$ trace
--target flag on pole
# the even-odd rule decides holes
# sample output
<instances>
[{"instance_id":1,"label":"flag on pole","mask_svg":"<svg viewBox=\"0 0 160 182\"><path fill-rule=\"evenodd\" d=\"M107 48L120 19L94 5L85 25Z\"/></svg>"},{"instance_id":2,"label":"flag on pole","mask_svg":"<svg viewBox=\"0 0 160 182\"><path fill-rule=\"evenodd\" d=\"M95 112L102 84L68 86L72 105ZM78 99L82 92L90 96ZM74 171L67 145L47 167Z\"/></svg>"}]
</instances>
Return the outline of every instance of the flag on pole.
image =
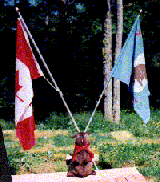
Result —
<instances>
[{"instance_id":1,"label":"flag on pole","mask_svg":"<svg viewBox=\"0 0 160 182\"><path fill-rule=\"evenodd\" d=\"M42 70L41 72L40 67L36 61L30 45L27 32L20 18L17 21L17 27L16 48L16 68L15 89L15 117L16 131L16 135L19 139L21 145L24 150L28 150L35 146L35 139L34 130L36 129L35 125L34 118L32 111L32 102L33 94L32 83L32 79L36 79L43 75Z\"/></svg>"},{"instance_id":2,"label":"flag on pole","mask_svg":"<svg viewBox=\"0 0 160 182\"><path fill-rule=\"evenodd\" d=\"M135 110L140 116L143 120L145 124L149 121L150 117L150 113L149 100L148 95L149 97L148 83L146 70L145 65L144 48L143 44L143 40L140 27L140 22L139 17L138 15L135 22L133 25L132 29L129 34L127 39L121 51L120 55L117 60L117 62L113 68L111 75L116 78L125 83L129 86L129 85L131 81L132 74L133 76L133 95L134 97L133 101L133 105Z\"/></svg>"}]
</instances>

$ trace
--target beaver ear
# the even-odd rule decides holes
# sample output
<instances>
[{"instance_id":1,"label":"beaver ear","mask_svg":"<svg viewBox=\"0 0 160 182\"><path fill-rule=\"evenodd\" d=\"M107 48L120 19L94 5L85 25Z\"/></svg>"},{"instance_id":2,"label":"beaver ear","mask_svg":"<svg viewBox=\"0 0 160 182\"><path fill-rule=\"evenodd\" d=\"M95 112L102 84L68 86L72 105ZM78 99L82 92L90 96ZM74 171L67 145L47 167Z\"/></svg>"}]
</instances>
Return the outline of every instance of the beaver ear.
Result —
<instances>
[{"instance_id":1,"label":"beaver ear","mask_svg":"<svg viewBox=\"0 0 160 182\"><path fill-rule=\"evenodd\" d=\"M76 134L72 136L71 137L71 138L75 138L77 134Z\"/></svg>"},{"instance_id":2,"label":"beaver ear","mask_svg":"<svg viewBox=\"0 0 160 182\"><path fill-rule=\"evenodd\" d=\"M92 134L92 132L88 132L88 135Z\"/></svg>"}]
</instances>

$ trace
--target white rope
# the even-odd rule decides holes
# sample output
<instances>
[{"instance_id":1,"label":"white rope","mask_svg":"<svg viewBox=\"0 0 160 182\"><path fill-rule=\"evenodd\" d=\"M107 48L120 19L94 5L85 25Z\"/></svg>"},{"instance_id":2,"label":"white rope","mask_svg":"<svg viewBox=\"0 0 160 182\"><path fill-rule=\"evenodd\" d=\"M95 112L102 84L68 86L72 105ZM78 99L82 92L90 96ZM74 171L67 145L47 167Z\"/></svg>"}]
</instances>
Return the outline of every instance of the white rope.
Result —
<instances>
[{"instance_id":1,"label":"white rope","mask_svg":"<svg viewBox=\"0 0 160 182\"><path fill-rule=\"evenodd\" d=\"M20 13L18 8L16 8L16 10L19 15L21 20L24 25L27 32L34 46L35 46L36 50L38 53L44 65L44 66L46 69L51 79L55 86L51 85L53 84L51 83L44 77L47 81L55 90L59 92L60 96L63 101L66 108L72 120L72 121L74 124L78 132L80 132L80 130L76 123L75 119L74 119L72 114L63 96L63 93L62 93L57 85L56 81L55 80L52 75L52 74L49 69L47 65L44 60L43 56L41 54L39 49L36 44L35 40L33 39L32 35L29 30L26 24L25 23L23 18Z\"/></svg>"},{"instance_id":2,"label":"white rope","mask_svg":"<svg viewBox=\"0 0 160 182\"><path fill-rule=\"evenodd\" d=\"M104 87L104 88L100 96L98 101L97 102L95 108L92 113L91 118L90 118L88 123L84 131L85 132L87 132L89 126L92 121L96 111L98 107L103 96L105 92L105 90L108 86L108 84L110 81L112 77L113 76L110 76L105 86Z\"/></svg>"},{"instance_id":3,"label":"white rope","mask_svg":"<svg viewBox=\"0 0 160 182\"><path fill-rule=\"evenodd\" d=\"M54 87L50 81L44 76L43 76L46 81L47 81L49 85L57 91L59 91L59 88Z\"/></svg>"},{"instance_id":4,"label":"white rope","mask_svg":"<svg viewBox=\"0 0 160 182\"><path fill-rule=\"evenodd\" d=\"M98 170L99 170L93 157L92 161L97 171Z\"/></svg>"}]
</instances>

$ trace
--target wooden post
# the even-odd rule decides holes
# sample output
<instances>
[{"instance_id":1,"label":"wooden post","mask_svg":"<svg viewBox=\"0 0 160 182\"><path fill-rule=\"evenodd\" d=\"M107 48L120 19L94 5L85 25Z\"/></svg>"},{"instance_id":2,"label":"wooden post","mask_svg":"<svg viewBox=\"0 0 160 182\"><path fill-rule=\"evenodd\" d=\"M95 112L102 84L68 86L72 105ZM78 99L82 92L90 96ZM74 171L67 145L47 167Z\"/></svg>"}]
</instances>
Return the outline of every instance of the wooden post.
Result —
<instances>
[{"instance_id":1,"label":"wooden post","mask_svg":"<svg viewBox=\"0 0 160 182\"><path fill-rule=\"evenodd\" d=\"M108 86L109 87L106 87L104 96L104 115L107 120L111 121L113 120L112 113L112 77L109 82L111 70L112 72L112 21L111 4L111 0L107 0L108 6L108 12L104 22L104 49L103 53L104 57L104 86L106 85L107 81L109 81Z\"/></svg>"},{"instance_id":2,"label":"wooden post","mask_svg":"<svg viewBox=\"0 0 160 182\"><path fill-rule=\"evenodd\" d=\"M0 124L0 181L3 182L11 182L12 180L11 174L10 167L8 163L7 153L5 149L4 139L2 129Z\"/></svg>"},{"instance_id":3,"label":"wooden post","mask_svg":"<svg viewBox=\"0 0 160 182\"><path fill-rule=\"evenodd\" d=\"M116 44L115 59L114 63L116 63L116 61L120 53L122 45L122 40L123 24L123 5L122 0L117 0L117 27L116 40ZM120 81L114 78L114 82L113 99L113 120L118 124L120 120Z\"/></svg>"}]
</instances>

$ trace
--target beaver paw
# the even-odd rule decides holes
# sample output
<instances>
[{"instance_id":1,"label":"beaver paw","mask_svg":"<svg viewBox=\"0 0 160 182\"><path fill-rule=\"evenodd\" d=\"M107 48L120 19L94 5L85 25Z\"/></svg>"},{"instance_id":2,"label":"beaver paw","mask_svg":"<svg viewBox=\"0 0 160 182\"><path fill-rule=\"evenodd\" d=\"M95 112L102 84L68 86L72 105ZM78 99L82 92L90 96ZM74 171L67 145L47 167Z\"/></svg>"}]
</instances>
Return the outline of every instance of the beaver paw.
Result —
<instances>
[{"instance_id":1,"label":"beaver paw","mask_svg":"<svg viewBox=\"0 0 160 182\"><path fill-rule=\"evenodd\" d=\"M68 172L67 175L67 177L75 177L75 174L71 172Z\"/></svg>"},{"instance_id":2,"label":"beaver paw","mask_svg":"<svg viewBox=\"0 0 160 182\"><path fill-rule=\"evenodd\" d=\"M96 171L94 170L93 169L91 175L96 175Z\"/></svg>"}]
</instances>

